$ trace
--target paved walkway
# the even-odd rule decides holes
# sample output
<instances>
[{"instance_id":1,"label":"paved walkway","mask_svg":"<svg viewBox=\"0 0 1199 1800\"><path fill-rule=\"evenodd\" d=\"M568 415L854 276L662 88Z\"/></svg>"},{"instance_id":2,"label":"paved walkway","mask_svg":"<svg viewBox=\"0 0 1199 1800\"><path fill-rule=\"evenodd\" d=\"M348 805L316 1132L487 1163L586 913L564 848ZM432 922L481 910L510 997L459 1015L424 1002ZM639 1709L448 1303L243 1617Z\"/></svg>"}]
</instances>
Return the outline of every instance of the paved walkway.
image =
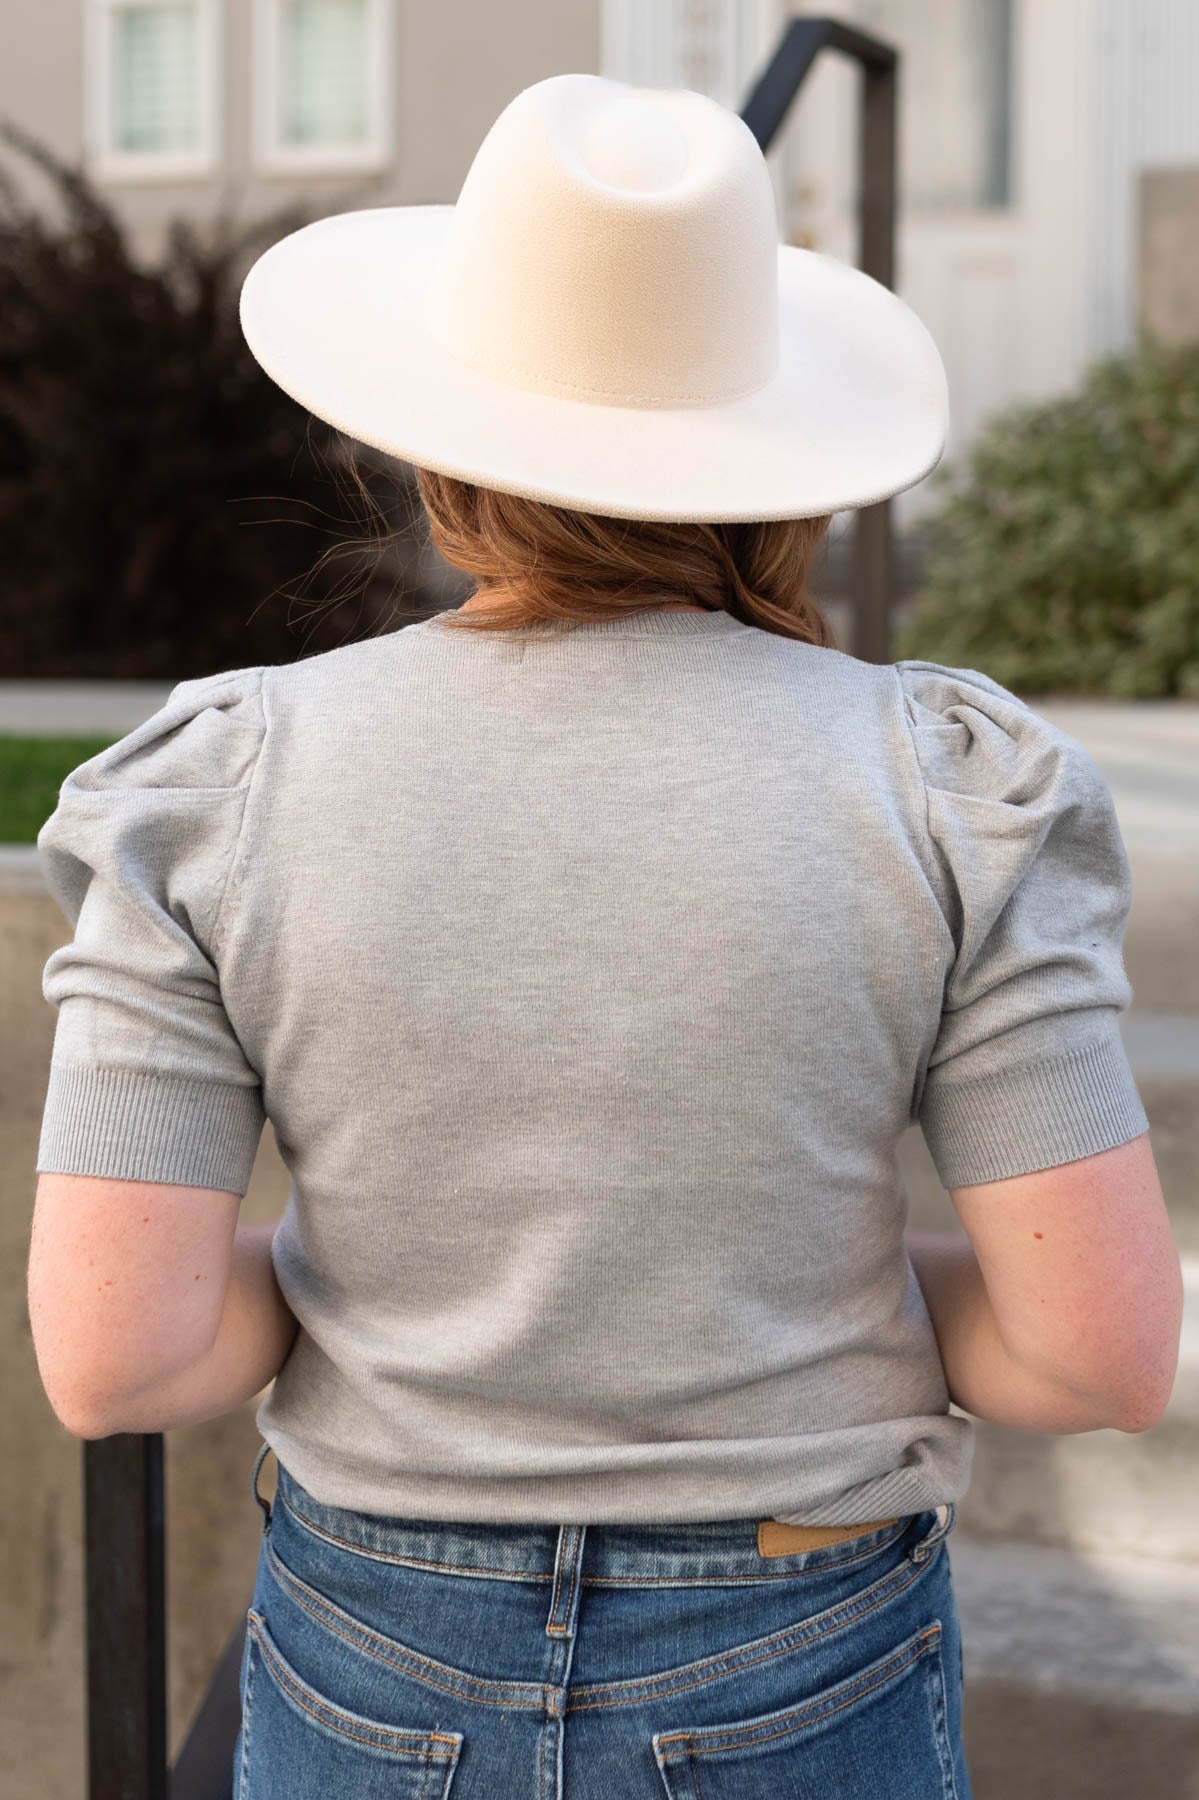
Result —
<instances>
[{"instance_id":1,"label":"paved walkway","mask_svg":"<svg viewBox=\"0 0 1199 1800\"><path fill-rule=\"evenodd\" d=\"M105 734L124 735L164 704L174 683L151 681L90 681L0 680L0 733L45 736Z\"/></svg>"},{"instance_id":2,"label":"paved walkway","mask_svg":"<svg viewBox=\"0 0 1199 1800\"><path fill-rule=\"evenodd\" d=\"M1110 785L1125 840L1129 848L1160 848L1190 854L1199 880L1199 702L1175 701L1102 702L1061 699L1030 701L1036 711L1083 744L1101 767Z\"/></svg>"}]
</instances>

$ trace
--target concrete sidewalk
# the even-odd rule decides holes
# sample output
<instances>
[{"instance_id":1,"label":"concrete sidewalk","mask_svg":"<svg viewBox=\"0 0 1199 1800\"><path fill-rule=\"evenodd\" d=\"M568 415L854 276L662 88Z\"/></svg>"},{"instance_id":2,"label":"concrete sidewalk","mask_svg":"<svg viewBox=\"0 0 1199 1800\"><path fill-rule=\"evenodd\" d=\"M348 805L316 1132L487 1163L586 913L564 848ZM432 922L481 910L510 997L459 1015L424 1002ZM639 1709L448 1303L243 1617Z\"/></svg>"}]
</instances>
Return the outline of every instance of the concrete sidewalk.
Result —
<instances>
[{"instance_id":1,"label":"concrete sidewalk","mask_svg":"<svg viewBox=\"0 0 1199 1800\"><path fill-rule=\"evenodd\" d=\"M175 684L170 682L140 681L91 681L0 680L0 734L43 736L100 735L123 736L161 707Z\"/></svg>"}]
</instances>

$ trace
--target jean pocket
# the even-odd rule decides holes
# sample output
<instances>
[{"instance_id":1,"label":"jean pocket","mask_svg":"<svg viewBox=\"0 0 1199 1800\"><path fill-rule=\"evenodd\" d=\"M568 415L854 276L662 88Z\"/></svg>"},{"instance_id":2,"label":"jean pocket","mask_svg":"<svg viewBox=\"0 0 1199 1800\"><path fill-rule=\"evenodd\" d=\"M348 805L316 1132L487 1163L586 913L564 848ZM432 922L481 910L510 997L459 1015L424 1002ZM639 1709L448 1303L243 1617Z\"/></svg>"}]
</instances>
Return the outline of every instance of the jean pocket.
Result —
<instances>
[{"instance_id":1,"label":"jean pocket","mask_svg":"<svg viewBox=\"0 0 1199 1800\"><path fill-rule=\"evenodd\" d=\"M241 1800L329 1800L330 1794L387 1795L389 1800L447 1800L465 1737L461 1732L422 1724L408 1727L383 1722L330 1701L299 1675L274 1642L263 1614L250 1607L244 1665L242 1726L238 1741L235 1789Z\"/></svg>"},{"instance_id":2,"label":"jean pocket","mask_svg":"<svg viewBox=\"0 0 1199 1800\"><path fill-rule=\"evenodd\" d=\"M869 1796L869 1800L956 1800L941 1650L942 1626L934 1620L861 1670L796 1704L729 1723L655 1732L651 1743L668 1800L775 1800L783 1793L797 1800L827 1800L828 1795Z\"/></svg>"}]
</instances>

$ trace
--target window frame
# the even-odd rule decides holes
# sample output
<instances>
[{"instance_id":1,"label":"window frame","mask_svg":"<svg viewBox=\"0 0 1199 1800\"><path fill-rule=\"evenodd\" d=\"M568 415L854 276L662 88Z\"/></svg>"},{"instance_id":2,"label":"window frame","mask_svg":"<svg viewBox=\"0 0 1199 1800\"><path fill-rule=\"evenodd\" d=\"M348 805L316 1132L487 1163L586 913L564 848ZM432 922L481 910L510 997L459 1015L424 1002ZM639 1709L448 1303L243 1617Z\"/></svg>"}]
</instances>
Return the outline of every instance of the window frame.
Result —
<instances>
[{"instance_id":1,"label":"window frame","mask_svg":"<svg viewBox=\"0 0 1199 1800\"><path fill-rule=\"evenodd\" d=\"M285 145L278 136L282 31L282 9L288 0L253 0L251 24L251 153L255 171L266 176L374 171L386 168L394 155L394 63L396 39L396 0L365 0L368 66L367 94L369 133L362 143L303 145Z\"/></svg>"},{"instance_id":2,"label":"window frame","mask_svg":"<svg viewBox=\"0 0 1199 1800\"><path fill-rule=\"evenodd\" d=\"M113 23L116 13L140 6L167 4L169 0L86 0L84 59L84 137L88 172L101 181L164 181L212 176L220 168L223 119L221 74L224 52L225 25L223 0L188 0L195 7L197 24L197 94L198 142L192 150L126 150L116 146L112 103Z\"/></svg>"},{"instance_id":3,"label":"window frame","mask_svg":"<svg viewBox=\"0 0 1199 1800\"><path fill-rule=\"evenodd\" d=\"M1018 97L1017 47L1021 0L1004 0L1000 85L996 92L999 103L995 116L986 115L978 142L981 164L980 173L985 183L997 168L992 127L998 122L1004 197L996 199L982 197L981 193L971 198L937 198L929 202L927 187L906 186L903 154L898 171L903 207L912 217L927 221L1002 220L1019 211L1017 163ZM890 41L886 22L876 20L868 8L859 22L863 29ZM900 56L911 57L910 38L906 43L899 33ZM922 26L927 32L927 14L922 15ZM989 46L980 41L980 53Z\"/></svg>"}]
</instances>

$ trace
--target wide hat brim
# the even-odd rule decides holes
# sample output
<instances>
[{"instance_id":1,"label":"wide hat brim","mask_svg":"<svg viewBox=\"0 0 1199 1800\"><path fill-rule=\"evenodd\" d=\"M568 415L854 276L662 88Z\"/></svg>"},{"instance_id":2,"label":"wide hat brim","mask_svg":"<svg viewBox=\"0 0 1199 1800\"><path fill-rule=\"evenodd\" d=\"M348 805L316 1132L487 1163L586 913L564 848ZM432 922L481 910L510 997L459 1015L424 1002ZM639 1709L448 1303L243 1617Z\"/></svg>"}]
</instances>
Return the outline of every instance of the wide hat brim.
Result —
<instances>
[{"instance_id":1,"label":"wide hat brim","mask_svg":"<svg viewBox=\"0 0 1199 1800\"><path fill-rule=\"evenodd\" d=\"M355 440L420 466L525 497L614 517L711 522L814 516L872 504L918 484L942 459L948 424L947 379L936 343L918 315L890 289L842 260L779 243L779 361L775 373L754 393L715 403L666 407L601 404L522 389L479 372L445 350L425 327L423 306L431 274L455 211L450 204L352 210L315 221L275 242L251 266L240 292L240 321L250 351L277 385L317 416Z\"/></svg>"}]
</instances>

